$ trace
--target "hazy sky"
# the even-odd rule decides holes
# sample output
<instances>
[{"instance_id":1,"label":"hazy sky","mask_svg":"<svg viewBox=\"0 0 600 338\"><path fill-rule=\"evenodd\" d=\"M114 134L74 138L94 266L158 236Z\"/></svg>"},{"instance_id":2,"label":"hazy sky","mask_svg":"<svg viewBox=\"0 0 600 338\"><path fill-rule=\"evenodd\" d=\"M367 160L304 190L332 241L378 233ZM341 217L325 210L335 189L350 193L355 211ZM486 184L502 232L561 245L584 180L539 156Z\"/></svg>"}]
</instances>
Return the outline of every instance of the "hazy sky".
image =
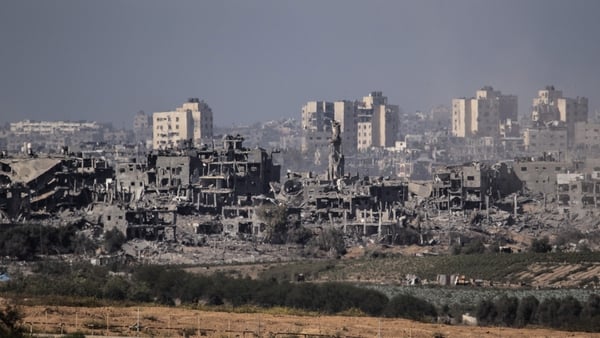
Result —
<instances>
[{"instance_id":1,"label":"hazy sky","mask_svg":"<svg viewBox=\"0 0 600 338\"><path fill-rule=\"evenodd\" d=\"M189 97L201 97L213 108L215 124L222 126L298 116L303 103L310 100L358 99L373 90L380 90L405 111L428 110L439 103L449 105L452 97L472 96L482 85L491 85L505 93L519 95L519 112L527 112L538 89L552 83L568 97L588 96L592 112L600 105L600 1L505 0L375 1L289 1L285 0L263 1L109 1L55 1L1 0L0 5L0 123L24 119L71 120L94 120L113 123L116 127L131 128L133 116L138 110L150 112L174 109Z\"/></svg>"}]
</instances>

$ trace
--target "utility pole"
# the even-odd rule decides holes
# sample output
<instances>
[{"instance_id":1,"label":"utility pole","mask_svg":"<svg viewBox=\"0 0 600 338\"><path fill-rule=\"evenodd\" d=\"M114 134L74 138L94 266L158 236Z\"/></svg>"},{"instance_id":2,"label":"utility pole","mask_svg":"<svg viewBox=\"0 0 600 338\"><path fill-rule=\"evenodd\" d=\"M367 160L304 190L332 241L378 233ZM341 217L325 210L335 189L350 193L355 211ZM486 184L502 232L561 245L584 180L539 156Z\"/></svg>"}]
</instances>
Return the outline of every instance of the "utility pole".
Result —
<instances>
[{"instance_id":1,"label":"utility pole","mask_svg":"<svg viewBox=\"0 0 600 338\"><path fill-rule=\"evenodd\" d=\"M518 207L517 202L517 194L514 194L513 200L514 208L514 216L516 222L517 216L517 211Z\"/></svg>"},{"instance_id":2,"label":"utility pole","mask_svg":"<svg viewBox=\"0 0 600 338\"><path fill-rule=\"evenodd\" d=\"M489 195L487 195L485 196L486 206L486 215L487 221L489 224L490 219L489 208Z\"/></svg>"}]
</instances>

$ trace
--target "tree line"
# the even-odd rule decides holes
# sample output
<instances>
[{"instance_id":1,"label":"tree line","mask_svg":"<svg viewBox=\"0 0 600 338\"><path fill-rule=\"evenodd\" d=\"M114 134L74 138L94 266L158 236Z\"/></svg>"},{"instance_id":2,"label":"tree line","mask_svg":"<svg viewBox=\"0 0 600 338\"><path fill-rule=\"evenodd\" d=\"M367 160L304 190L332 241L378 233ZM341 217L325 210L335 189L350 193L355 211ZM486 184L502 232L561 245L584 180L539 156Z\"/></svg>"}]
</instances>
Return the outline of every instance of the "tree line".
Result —
<instances>
[{"instance_id":1,"label":"tree line","mask_svg":"<svg viewBox=\"0 0 600 338\"><path fill-rule=\"evenodd\" d=\"M35 266L34 274L26 276L15 276L9 281L0 286L0 292L9 292L24 297L66 296L78 299L87 298L117 301L151 302L168 305L181 304L198 304L214 306L224 305L239 306L250 305L267 308L274 307L285 307L328 314L334 314L357 309L370 316L402 317L418 320L429 320L437 315L435 307L426 301L409 295L400 295L390 299L381 292L344 283L318 283L279 281L272 279L233 278L219 273L207 276L187 272L179 267L149 265L130 267L123 273L109 273L109 268L80 263L71 266L61 263L46 263Z\"/></svg>"},{"instance_id":2,"label":"tree line","mask_svg":"<svg viewBox=\"0 0 600 338\"><path fill-rule=\"evenodd\" d=\"M0 284L0 293L17 296L20 300L27 297L70 297L71 301L100 300L156 303L168 305L180 304L218 306L224 305L237 307L249 305L266 308L275 307L284 307L326 314L335 314L357 310L369 316L398 317L431 322L439 312L433 304L412 295L400 294L390 298L378 291L345 283L318 283L279 281L273 278L262 279L236 278L217 273L210 275L201 275L188 272L179 267L149 265L129 267L121 267L113 273L108 267L94 266L87 263L75 263L71 265L57 262L43 262L35 265L30 275L14 275L10 281ZM560 299L550 298L540 301L531 295L523 298L504 296L480 302L475 308L479 325L496 325L514 327L524 327L530 325L544 326L558 329L600 332L600 295L592 294L586 302L581 302L571 296ZM439 313L458 313L460 309L449 309L447 304Z\"/></svg>"},{"instance_id":3,"label":"tree line","mask_svg":"<svg viewBox=\"0 0 600 338\"><path fill-rule=\"evenodd\" d=\"M10 224L0 227L0 254L3 256L28 261L37 259L39 255L84 254L93 253L98 247L102 246L106 252L112 253L120 250L121 246L126 240L125 236L117 229L104 232L103 240L91 237L82 233L84 224L80 222L58 226L51 226L35 224Z\"/></svg>"},{"instance_id":4,"label":"tree line","mask_svg":"<svg viewBox=\"0 0 600 338\"><path fill-rule=\"evenodd\" d=\"M496 325L514 327L523 327L529 325L539 325L557 329L600 332L600 296L592 293L584 303L571 296L567 296L561 299L553 297L539 301L535 296L528 296L521 299L504 295L494 300L482 300L477 307L477 318L480 325Z\"/></svg>"},{"instance_id":5,"label":"tree line","mask_svg":"<svg viewBox=\"0 0 600 338\"><path fill-rule=\"evenodd\" d=\"M80 254L93 250L97 247L95 243L82 234L79 233L80 225L73 224L57 227L45 226L34 224L19 225L6 225L0 228L0 253L4 256L12 257L22 260L30 260L34 259L36 255L45 255L75 253Z\"/></svg>"}]
</instances>

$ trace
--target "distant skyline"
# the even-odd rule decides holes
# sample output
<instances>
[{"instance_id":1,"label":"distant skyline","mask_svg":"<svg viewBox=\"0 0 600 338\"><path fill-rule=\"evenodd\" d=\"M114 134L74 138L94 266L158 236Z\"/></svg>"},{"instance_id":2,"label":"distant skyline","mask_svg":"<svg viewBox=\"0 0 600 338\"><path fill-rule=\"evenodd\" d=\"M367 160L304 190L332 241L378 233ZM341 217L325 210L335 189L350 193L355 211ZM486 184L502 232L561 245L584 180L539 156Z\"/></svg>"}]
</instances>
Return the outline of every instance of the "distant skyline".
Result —
<instances>
[{"instance_id":1,"label":"distant skyline","mask_svg":"<svg viewBox=\"0 0 600 338\"><path fill-rule=\"evenodd\" d=\"M92 120L112 123L116 127L131 128L135 113L140 110L150 113L175 109L190 97L202 98L213 108L215 126L237 125L287 117L299 118L302 105L311 100L358 99L372 91L381 91L405 112L426 111L439 104L450 106L452 97L472 97L481 86L490 85L506 94L518 95L520 114L529 113L533 97L547 85L553 85L568 97L585 96L589 98L591 114L600 107L600 46L597 35L600 30L600 0L511 0L317 1L233 1L153 1L5 0L0 3L0 123L22 120Z\"/></svg>"}]
</instances>

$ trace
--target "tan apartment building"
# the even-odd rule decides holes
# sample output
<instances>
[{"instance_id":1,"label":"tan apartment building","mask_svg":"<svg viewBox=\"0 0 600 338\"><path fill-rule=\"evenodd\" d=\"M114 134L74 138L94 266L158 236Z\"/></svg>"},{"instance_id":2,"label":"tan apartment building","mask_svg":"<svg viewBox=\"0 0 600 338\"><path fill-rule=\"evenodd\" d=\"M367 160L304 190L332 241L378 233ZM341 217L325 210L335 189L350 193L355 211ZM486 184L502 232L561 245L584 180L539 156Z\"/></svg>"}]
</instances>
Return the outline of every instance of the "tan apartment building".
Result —
<instances>
[{"instance_id":1,"label":"tan apartment building","mask_svg":"<svg viewBox=\"0 0 600 338\"><path fill-rule=\"evenodd\" d=\"M331 124L334 119L340 123L343 151L346 153L355 151L357 146L356 134L357 122L357 112L355 102L347 101L337 101L333 102L323 101L308 101L302 108L302 126L303 132L302 151L305 153L312 153L318 150L322 154L327 154L329 150L323 149L329 147L329 139L331 135Z\"/></svg>"},{"instance_id":2,"label":"tan apartment building","mask_svg":"<svg viewBox=\"0 0 600 338\"><path fill-rule=\"evenodd\" d=\"M580 122L587 122L588 118L588 99L584 97L569 98L563 97L562 91L556 90L554 86L547 86L542 90L538 90L538 97L533 99L533 103L531 119L541 125L553 121L560 121L566 124L568 135L568 142L569 146L574 143L575 133L575 123Z\"/></svg>"},{"instance_id":3,"label":"tan apartment building","mask_svg":"<svg viewBox=\"0 0 600 338\"><path fill-rule=\"evenodd\" d=\"M356 103L348 100L334 102L334 119L340 123L342 142L342 148L344 153L354 153L357 149L357 134L358 112Z\"/></svg>"},{"instance_id":4,"label":"tan apartment building","mask_svg":"<svg viewBox=\"0 0 600 338\"><path fill-rule=\"evenodd\" d=\"M393 147L397 139L399 124L398 106L392 105L380 105L373 108L373 119L372 123L373 131L373 144L378 147Z\"/></svg>"},{"instance_id":5,"label":"tan apartment building","mask_svg":"<svg viewBox=\"0 0 600 338\"><path fill-rule=\"evenodd\" d=\"M388 104L387 97L383 95L381 91L373 91L359 101L341 100L332 102L322 101L309 101L302 108L302 121L303 137L302 152L309 153L328 145L331 132L331 121L334 120L340 123L343 152L347 154L360 150L365 150L373 146L378 147L394 147L399 128L398 106Z\"/></svg>"},{"instance_id":6,"label":"tan apartment building","mask_svg":"<svg viewBox=\"0 0 600 338\"><path fill-rule=\"evenodd\" d=\"M325 101L308 101L302 108L302 129L310 131L322 131L331 128L331 121L333 118L333 103Z\"/></svg>"},{"instance_id":7,"label":"tan apartment building","mask_svg":"<svg viewBox=\"0 0 600 338\"><path fill-rule=\"evenodd\" d=\"M302 130L303 132L301 148L302 152L307 153L314 153L318 148L321 153L324 147L328 146L328 140L331 134L331 125L334 114L333 103L325 101L308 101L302 108Z\"/></svg>"},{"instance_id":8,"label":"tan apartment building","mask_svg":"<svg viewBox=\"0 0 600 338\"><path fill-rule=\"evenodd\" d=\"M472 127L471 125L472 117L471 109L472 105L471 103L472 99L462 98L452 99L452 136L459 137L463 138L472 136Z\"/></svg>"},{"instance_id":9,"label":"tan apartment building","mask_svg":"<svg viewBox=\"0 0 600 338\"><path fill-rule=\"evenodd\" d=\"M373 143L372 128L371 115L360 114L358 117L357 132L357 151L364 151L370 148Z\"/></svg>"},{"instance_id":10,"label":"tan apartment building","mask_svg":"<svg viewBox=\"0 0 600 338\"><path fill-rule=\"evenodd\" d=\"M452 100L452 135L458 137L497 137L500 133L500 124L509 120L517 121L518 109L517 97L514 95L503 95L500 91L496 91L490 86L485 86L476 92L476 97L468 98L457 98Z\"/></svg>"},{"instance_id":11,"label":"tan apartment building","mask_svg":"<svg viewBox=\"0 0 600 338\"><path fill-rule=\"evenodd\" d=\"M199 146L204 142L212 140L213 134L213 114L211 108L203 101L201 101L197 98L192 98L174 111L162 112L155 112L153 115L153 149L164 149L183 146L187 142L191 142L194 146Z\"/></svg>"},{"instance_id":12,"label":"tan apartment building","mask_svg":"<svg viewBox=\"0 0 600 338\"><path fill-rule=\"evenodd\" d=\"M397 140L399 128L399 106L388 104L388 98L383 95L381 91L375 91L364 97L358 105L357 150L362 151L366 150L372 147L394 147Z\"/></svg>"},{"instance_id":13,"label":"tan apartment building","mask_svg":"<svg viewBox=\"0 0 600 338\"><path fill-rule=\"evenodd\" d=\"M600 123L576 122L574 124L574 133L573 146L581 148L596 148L600 147Z\"/></svg>"},{"instance_id":14,"label":"tan apartment building","mask_svg":"<svg viewBox=\"0 0 600 338\"><path fill-rule=\"evenodd\" d=\"M562 123L556 121L544 126L525 128L523 135L523 141L525 150L533 154L552 153L558 154L566 152L568 144L567 143L567 127Z\"/></svg>"}]
</instances>

